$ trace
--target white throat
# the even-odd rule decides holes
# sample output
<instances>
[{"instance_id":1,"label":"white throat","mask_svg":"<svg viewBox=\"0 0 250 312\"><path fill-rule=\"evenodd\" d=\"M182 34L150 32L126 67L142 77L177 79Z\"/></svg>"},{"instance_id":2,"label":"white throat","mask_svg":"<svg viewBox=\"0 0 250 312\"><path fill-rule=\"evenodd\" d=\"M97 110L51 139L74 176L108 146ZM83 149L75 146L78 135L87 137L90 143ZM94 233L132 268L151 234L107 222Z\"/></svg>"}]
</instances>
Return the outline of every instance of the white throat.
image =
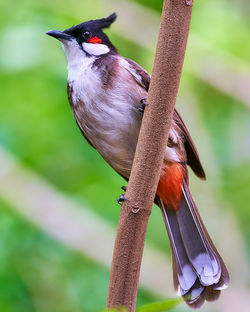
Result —
<instances>
[{"instance_id":1,"label":"white throat","mask_svg":"<svg viewBox=\"0 0 250 312\"><path fill-rule=\"evenodd\" d=\"M84 76L87 69L90 68L94 60L94 57L88 56L86 54L80 47L76 40L70 40L72 41L66 40L62 40L63 48L64 51L68 62L68 82L76 81L80 81L82 80L81 76Z\"/></svg>"},{"instance_id":2,"label":"white throat","mask_svg":"<svg viewBox=\"0 0 250 312\"><path fill-rule=\"evenodd\" d=\"M68 67L72 67L77 66L83 62L87 58L85 54L81 49L76 40L61 40L63 49L65 53L68 63Z\"/></svg>"},{"instance_id":3,"label":"white throat","mask_svg":"<svg viewBox=\"0 0 250 312\"><path fill-rule=\"evenodd\" d=\"M63 49L66 55L68 63L68 69L70 69L81 66L84 64L84 66L93 62L93 57L95 56L99 56L105 54L106 54L111 50L106 45L102 44L87 43L83 43L82 45L83 51L80 47L76 40L61 40L63 47ZM86 53L90 54L87 57Z\"/></svg>"}]
</instances>

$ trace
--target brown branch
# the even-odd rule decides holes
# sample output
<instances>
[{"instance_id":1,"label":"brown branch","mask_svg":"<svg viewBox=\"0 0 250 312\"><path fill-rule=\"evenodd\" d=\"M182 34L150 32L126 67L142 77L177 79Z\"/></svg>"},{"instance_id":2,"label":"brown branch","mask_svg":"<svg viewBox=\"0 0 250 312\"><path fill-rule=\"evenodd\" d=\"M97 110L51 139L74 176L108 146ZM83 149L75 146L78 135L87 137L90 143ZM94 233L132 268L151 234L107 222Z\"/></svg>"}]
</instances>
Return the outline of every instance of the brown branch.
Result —
<instances>
[{"instance_id":1,"label":"brown branch","mask_svg":"<svg viewBox=\"0 0 250 312\"><path fill-rule=\"evenodd\" d=\"M107 308L115 308L121 306L126 306L130 312L135 311L138 284L146 230L159 179L161 166L163 161L165 148L171 123L175 103L179 85L185 52L191 17L193 0L164 0L160 29L151 82L147 100L149 104L145 112L138 141L134 162L126 194L127 201L125 201L122 207L117 231L110 277L109 290L107 304Z\"/></svg>"}]
</instances>

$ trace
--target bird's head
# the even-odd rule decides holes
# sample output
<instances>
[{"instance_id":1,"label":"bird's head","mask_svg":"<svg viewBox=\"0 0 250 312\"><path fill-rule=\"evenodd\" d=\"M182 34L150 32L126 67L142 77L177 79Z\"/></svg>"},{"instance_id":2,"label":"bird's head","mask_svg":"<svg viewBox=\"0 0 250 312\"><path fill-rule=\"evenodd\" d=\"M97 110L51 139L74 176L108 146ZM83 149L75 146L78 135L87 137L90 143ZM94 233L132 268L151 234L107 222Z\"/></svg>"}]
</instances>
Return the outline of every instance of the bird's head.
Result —
<instances>
[{"instance_id":1,"label":"bird's head","mask_svg":"<svg viewBox=\"0 0 250 312\"><path fill-rule=\"evenodd\" d=\"M61 41L66 55L68 59L68 61L72 61L72 59L80 57L84 55L86 57L93 56L97 56L104 55L111 52L116 52L116 48L112 44L108 38L103 31L104 28L108 28L115 21L117 17L116 13L114 13L109 16L105 18L95 20L91 20L72 27L63 31L54 30L46 32L47 34Z\"/></svg>"}]
</instances>

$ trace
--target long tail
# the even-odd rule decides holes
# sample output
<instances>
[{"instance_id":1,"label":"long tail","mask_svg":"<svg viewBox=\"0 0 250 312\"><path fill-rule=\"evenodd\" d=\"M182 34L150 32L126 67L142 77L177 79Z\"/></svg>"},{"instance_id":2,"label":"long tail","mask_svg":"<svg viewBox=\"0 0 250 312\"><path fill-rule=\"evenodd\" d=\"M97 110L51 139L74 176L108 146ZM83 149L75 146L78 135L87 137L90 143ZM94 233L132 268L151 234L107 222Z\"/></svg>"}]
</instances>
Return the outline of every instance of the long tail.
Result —
<instances>
[{"instance_id":1,"label":"long tail","mask_svg":"<svg viewBox=\"0 0 250 312\"><path fill-rule=\"evenodd\" d=\"M176 212L167 208L158 196L157 202L161 208L163 216L170 240L171 244L173 263L174 285L179 294L182 295L188 305L194 308L198 308L203 304L205 300L212 301L218 299L221 290L225 288L229 281L229 275L226 267L221 257L215 247L203 223L186 182L184 182L181 204L179 210Z\"/></svg>"}]
</instances>

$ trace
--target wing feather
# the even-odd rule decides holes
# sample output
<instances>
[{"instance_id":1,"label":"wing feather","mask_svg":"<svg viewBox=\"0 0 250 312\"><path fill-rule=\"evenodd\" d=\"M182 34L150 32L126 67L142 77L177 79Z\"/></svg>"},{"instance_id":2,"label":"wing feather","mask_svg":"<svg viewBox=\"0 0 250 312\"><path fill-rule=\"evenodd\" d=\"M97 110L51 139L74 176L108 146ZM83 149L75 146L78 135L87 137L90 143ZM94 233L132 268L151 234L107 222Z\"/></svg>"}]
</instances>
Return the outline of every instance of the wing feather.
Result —
<instances>
[{"instance_id":1,"label":"wing feather","mask_svg":"<svg viewBox=\"0 0 250 312\"><path fill-rule=\"evenodd\" d=\"M177 111L178 110L174 110L174 115L173 117L178 126L181 130L185 139L185 147L187 155L187 163L192 169L196 175L202 179L206 180L206 176L203 168L200 161L199 155L194 143L188 130L184 122ZM148 91L151 77L144 69L135 62L132 60L126 58L126 60L129 65L128 69L134 78L136 82L140 84L146 91Z\"/></svg>"},{"instance_id":2,"label":"wing feather","mask_svg":"<svg viewBox=\"0 0 250 312\"><path fill-rule=\"evenodd\" d=\"M148 91L151 77L144 69L135 62L134 61L127 58L125 58L125 59L129 65L128 69L136 81L138 83L147 91Z\"/></svg>"},{"instance_id":3,"label":"wing feather","mask_svg":"<svg viewBox=\"0 0 250 312\"><path fill-rule=\"evenodd\" d=\"M182 131L185 138L185 147L187 155L187 163L192 169L196 175L202 179L206 180L206 176L204 170L200 161L199 155L194 143L188 130L184 122L181 117L177 111L178 110L174 110L174 113L173 118L177 124L178 126Z\"/></svg>"}]
</instances>

